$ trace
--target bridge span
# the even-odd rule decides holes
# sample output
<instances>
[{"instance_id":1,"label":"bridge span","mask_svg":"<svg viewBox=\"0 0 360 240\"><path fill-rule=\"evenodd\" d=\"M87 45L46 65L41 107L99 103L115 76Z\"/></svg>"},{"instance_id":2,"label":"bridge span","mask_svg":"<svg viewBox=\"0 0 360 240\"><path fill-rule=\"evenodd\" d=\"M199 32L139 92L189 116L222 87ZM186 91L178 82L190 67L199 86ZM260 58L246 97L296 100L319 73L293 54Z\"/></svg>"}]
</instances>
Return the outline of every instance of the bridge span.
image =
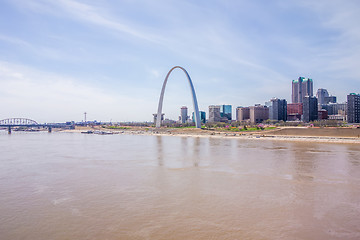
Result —
<instances>
[{"instance_id":1,"label":"bridge span","mask_svg":"<svg viewBox=\"0 0 360 240\"><path fill-rule=\"evenodd\" d=\"M17 127L38 127L47 128L49 133L52 132L52 128L55 127L59 127L59 125L53 124L40 124L34 120L26 118L8 118L6 119L0 120L0 127L5 127L8 129L8 133L11 134L12 128Z\"/></svg>"}]
</instances>

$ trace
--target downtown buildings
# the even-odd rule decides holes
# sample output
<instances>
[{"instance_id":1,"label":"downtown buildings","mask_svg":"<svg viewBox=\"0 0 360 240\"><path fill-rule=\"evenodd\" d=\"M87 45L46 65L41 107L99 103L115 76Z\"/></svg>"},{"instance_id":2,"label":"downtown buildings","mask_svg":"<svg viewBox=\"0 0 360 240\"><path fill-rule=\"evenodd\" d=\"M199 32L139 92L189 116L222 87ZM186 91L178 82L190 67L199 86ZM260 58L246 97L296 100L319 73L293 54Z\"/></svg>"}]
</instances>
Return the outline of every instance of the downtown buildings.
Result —
<instances>
[{"instance_id":1,"label":"downtown buildings","mask_svg":"<svg viewBox=\"0 0 360 240\"><path fill-rule=\"evenodd\" d=\"M309 78L300 77L296 80L292 80L292 104L296 104L288 107L293 110L297 108L299 111L290 111L289 119L293 120L297 119L301 119L306 122L317 120L318 116L318 110L317 99L316 101L316 105L314 105L315 97L313 97L313 80ZM326 94L327 92L323 94Z\"/></svg>"},{"instance_id":2,"label":"downtown buildings","mask_svg":"<svg viewBox=\"0 0 360 240\"><path fill-rule=\"evenodd\" d=\"M305 122L309 122L319 120L328 119L328 111L321 106L328 103L331 101L333 101L334 97L329 95L328 90L321 88L317 90L316 96L317 97L313 96L313 80L309 78L300 77L296 80L292 80L292 104L288 104L288 116L289 120L301 120Z\"/></svg>"},{"instance_id":3,"label":"downtown buildings","mask_svg":"<svg viewBox=\"0 0 360 240\"><path fill-rule=\"evenodd\" d=\"M253 124L260 123L268 119L269 119L269 107L258 104L254 105L256 106L244 107L238 107L236 108L237 118L236 120L240 122L248 122Z\"/></svg>"},{"instance_id":4,"label":"downtown buildings","mask_svg":"<svg viewBox=\"0 0 360 240\"><path fill-rule=\"evenodd\" d=\"M347 117L347 103L337 103L337 99L336 96L329 95L328 91L326 89L320 88L317 92L316 97L318 100L318 119L321 120L326 119L333 120L346 121Z\"/></svg>"},{"instance_id":5,"label":"downtown buildings","mask_svg":"<svg viewBox=\"0 0 360 240\"><path fill-rule=\"evenodd\" d=\"M267 119L278 121L287 121L287 103L285 99L279 99L276 98L272 99L264 105L258 104L248 107L236 107L236 120L240 122L248 122L252 124L262 123L264 121L269 120Z\"/></svg>"},{"instance_id":6,"label":"downtown buildings","mask_svg":"<svg viewBox=\"0 0 360 240\"><path fill-rule=\"evenodd\" d=\"M209 122L231 122L232 118L232 106L230 105L210 105L209 108Z\"/></svg>"},{"instance_id":7,"label":"downtown buildings","mask_svg":"<svg viewBox=\"0 0 360 240\"><path fill-rule=\"evenodd\" d=\"M326 120L347 121L350 123L359 123L359 94L352 93L348 95L347 99L349 104L345 103L337 103L337 97L329 94L328 90L320 87L316 92L316 96L313 96L313 80L310 78L300 77L292 82L292 103L287 103L286 99L275 98L271 99L263 105L257 104L253 106L237 107L235 113L236 117L233 118L231 105L209 105L208 122L213 123L218 122L231 123L232 121L247 122L252 124L256 124L265 121L269 123L274 123L282 121L289 121L308 122ZM181 111L181 115L179 119L181 123L188 122L191 118L187 116L187 108L183 107ZM205 112L200 114L202 123L206 122Z\"/></svg>"}]
</instances>

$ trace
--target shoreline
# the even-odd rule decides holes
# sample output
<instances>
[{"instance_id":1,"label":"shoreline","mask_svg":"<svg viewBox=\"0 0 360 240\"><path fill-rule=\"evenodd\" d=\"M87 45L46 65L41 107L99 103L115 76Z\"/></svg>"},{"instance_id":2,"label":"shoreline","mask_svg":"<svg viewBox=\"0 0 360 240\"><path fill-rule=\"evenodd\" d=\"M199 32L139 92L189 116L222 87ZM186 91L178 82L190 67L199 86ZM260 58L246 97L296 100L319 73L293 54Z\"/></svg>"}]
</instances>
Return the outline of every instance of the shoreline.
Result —
<instances>
[{"instance_id":1,"label":"shoreline","mask_svg":"<svg viewBox=\"0 0 360 240\"><path fill-rule=\"evenodd\" d=\"M250 132L233 132L213 131L190 128L186 129L162 128L158 129L154 128L132 127L131 129L113 129L85 127L77 127L77 129L71 130L61 130L55 132L66 132L79 133L89 131L102 131L105 135L110 134L138 135L159 136L197 137L217 138L232 139L264 140L276 141L295 142L307 142L330 143L360 144L360 137L336 136L335 134L332 136L323 136L319 134L315 135L300 135L313 130L308 128L281 128L273 130ZM321 132L324 130L338 132L339 128L326 128L316 131ZM289 129L298 133L297 135L293 134L287 134ZM357 132L354 134L360 133L360 129L351 129Z\"/></svg>"}]
</instances>

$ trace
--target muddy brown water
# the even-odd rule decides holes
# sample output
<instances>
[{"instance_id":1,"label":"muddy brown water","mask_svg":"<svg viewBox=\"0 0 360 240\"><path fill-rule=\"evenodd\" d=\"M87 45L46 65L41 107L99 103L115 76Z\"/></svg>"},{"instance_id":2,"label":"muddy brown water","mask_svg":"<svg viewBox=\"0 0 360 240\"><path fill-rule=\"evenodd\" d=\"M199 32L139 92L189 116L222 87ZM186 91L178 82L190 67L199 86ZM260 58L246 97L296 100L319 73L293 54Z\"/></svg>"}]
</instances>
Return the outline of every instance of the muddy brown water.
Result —
<instances>
[{"instance_id":1,"label":"muddy brown water","mask_svg":"<svg viewBox=\"0 0 360 240\"><path fill-rule=\"evenodd\" d=\"M334 144L268 141L241 139L207 138L168 136L114 135L90 135L75 133L15 133L9 136L4 131L0 136L0 240L27 239L218 239L360 239L360 146L353 144Z\"/></svg>"}]
</instances>

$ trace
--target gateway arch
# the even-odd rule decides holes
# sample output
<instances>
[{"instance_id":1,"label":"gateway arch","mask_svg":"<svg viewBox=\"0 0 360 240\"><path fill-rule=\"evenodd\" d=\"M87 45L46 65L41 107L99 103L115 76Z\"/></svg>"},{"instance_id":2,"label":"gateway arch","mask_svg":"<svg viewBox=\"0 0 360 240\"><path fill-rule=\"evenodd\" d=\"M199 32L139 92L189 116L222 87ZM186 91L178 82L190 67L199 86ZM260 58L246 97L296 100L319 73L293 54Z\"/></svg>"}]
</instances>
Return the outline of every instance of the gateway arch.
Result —
<instances>
[{"instance_id":1,"label":"gateway arch","mask_svg":"<svg viewBox=\"0 0 360 240\"><path fill-rule=\"evenodd\" d=\"M188 73L183 67L179 66L175 66L167 74L163 84L159 101L158 109L157 113L156 126L158 129L161 125L161 118L163 101L165 90L168 78L172 71L177 68L182 69L185 74L186 75L191 89L193 104L195 116L195 120L196 128L201 128L200 116L198 106L197 100L194 87L190 77Z\"/></svg>"}]
</instances>

